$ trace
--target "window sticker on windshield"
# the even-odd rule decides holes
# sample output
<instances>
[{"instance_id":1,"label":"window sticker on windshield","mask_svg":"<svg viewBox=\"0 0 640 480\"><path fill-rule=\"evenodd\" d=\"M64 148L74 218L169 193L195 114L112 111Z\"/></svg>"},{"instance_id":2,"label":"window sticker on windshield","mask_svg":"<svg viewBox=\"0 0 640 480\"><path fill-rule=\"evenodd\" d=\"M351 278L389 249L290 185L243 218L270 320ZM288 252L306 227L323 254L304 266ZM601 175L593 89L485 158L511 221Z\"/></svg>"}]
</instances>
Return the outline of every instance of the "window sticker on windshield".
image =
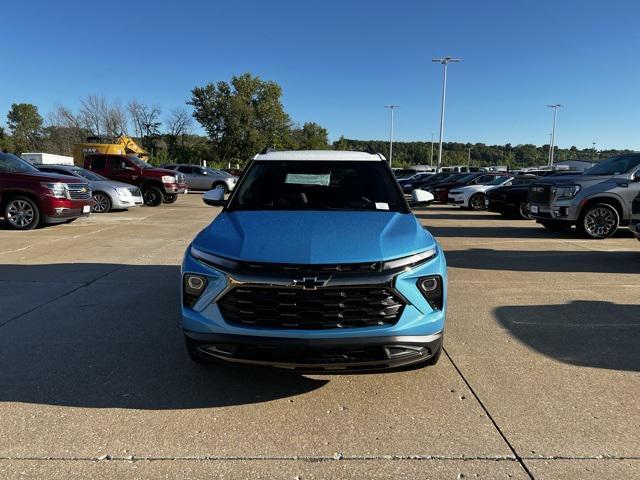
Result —
<instances>
[{"instance_id":1,"label":"window sticker on windshield","mask_svg":"<svg viewBox=\"0 0 640 480\"><path fill-rule=\"evenodd\" d=\"M298 174L290 173L286 175L285 184L313 185L325 186L329 186L330 182L330 174Z\"/></svg>"},{"instance_id":2,"label":"window sticker on windshield","mask_svg":"<svg viewBox=\"0 0 640 480\"><path fill-rule=\"evenodd\" d=\"M381 210L389 210L389 206L388 203L378 202L376 202L375 205L376 209Z\"/></svg>"}]
</instances>

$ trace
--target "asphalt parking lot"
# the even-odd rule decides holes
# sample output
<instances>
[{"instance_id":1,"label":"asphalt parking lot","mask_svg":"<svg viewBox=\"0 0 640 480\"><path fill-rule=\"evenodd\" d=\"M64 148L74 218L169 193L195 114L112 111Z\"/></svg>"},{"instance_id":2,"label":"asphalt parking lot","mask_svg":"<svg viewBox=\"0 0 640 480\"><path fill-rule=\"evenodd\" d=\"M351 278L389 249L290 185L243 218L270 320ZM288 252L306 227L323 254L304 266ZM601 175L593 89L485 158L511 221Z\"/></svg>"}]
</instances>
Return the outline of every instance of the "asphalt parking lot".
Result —
<instances>
[{"instance_id":1,"label":"asphalt parking lot","mask_svg":"<svg viewBox=\"0 0 640 480\"><path fill-rule=\"evenodd\" d=\"M219 210L202 204L200 195L189 194L172 205L95 216L68 224L28 232L0 231L0 478L394 478L512 478L517 479L640 478L640 243L624 231L605 241L583 240L573 235L549 233L533 222L503 219L497 215L437 206L415 212L445 248L449 266L449 309L445 345L446 353L435 367L394 373L353 375L299 375L258 370L198 366L187 358L179 328L179 263L189 241Z\"/></svg>"}]
</instances>

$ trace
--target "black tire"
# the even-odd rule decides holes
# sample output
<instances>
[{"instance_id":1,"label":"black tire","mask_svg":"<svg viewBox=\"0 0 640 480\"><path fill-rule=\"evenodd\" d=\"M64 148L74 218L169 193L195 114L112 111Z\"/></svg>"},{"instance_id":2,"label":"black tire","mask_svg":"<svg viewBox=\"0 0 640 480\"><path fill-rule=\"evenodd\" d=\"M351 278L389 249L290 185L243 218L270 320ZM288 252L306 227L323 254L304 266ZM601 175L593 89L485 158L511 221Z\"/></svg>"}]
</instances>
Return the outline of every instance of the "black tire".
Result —
<instances>
[{"instance_id":1,"label":"black tire","mask_svg":"<svg viewBox=\"0 0 640 480\"><path fill-rule=\"evenodd\" d=\"M103 192L93 192L93 198L95 202L94 206L92 208L92 213L107 213L111 210L112 206L111 200L109 196Z\"/></svg>"},{"instance_id":2,"label":"black tire","mask_svg":"<svg viewBox=\"0 0 640 480\"><path fill-rule=\"evenodd\" d=\"M37 204L29 198L24 196L16 196L9 199L4 206L3 213L5 221L10 228L16 230L30 230L36 228L40 222L40 213Z\"/></svg>"},{"instance_id":3,"label":"black tire","mask_svg":"<svg viewBox=\"0 0 640 480\"><path fill-rule=\"evenodd\" d=\"M482 193L477 193L473 195L472 195L470 199L469 200L469 208L477 211L486 209L485 202L486 196Z\"/></svg>"},{"instance_id":4,"label":"black tire","mask_svg":"<svg viewBox=\"0 0 640 480\"><path fill-rule=\"evenodd\" d=\"M145 205L149 206L154 207L161 205L163 201L163 192L158 187L150 186L143 189L143 197Z\"/></svg>"},{"instance_id":5,"label":"black tire","mask_svg":"<svg viewBox=\"0 0 640 480\"><path fill-rule=\"evenodd\" d=\"M603 239L608 238L615 234L620 224L620 218L618 212L612 205L604 203L598 203L585 208L578 219L577 228L581 234L588 238L597 239Z\"/></svg>"},{"instance_id":6,"label":"black tire","mask_svg":"<svg viewBox=\"0 0 640 480\"><path fill-rule=\"evenodd\" d=\"M529 206L527 202L521 202L519 205L518 213L518 217L525 220L531 220L532 218L530 215L530 211Z\"/></svg>"},{"instance_id":7,"label":"black tire","mask_svg":"<svg viewBox=\"0 0 640 480\"><path fill-rule=\"evenodd\" d=\"M571 228L571 224L568 222L553 220L547 221L541 221L540 224L548 230L555 232L568 232Z\"/></svg>"},{"instance_id":8,"label":"black tire","mask_svg":"<svg viewBox=\"0 0 640 480\"><path fill-rule=\"evenodd\" d=\"M226 184L223 182L215 182L214 184L213 182L211 189L219 189L223 190L224 194L226 194L228 193L228 189Z\"/></svg>"},{"instance_id":9,"label":"black tire","mask_svg":"<svg viewBox=\"0 0 640 480\"><path fill-rule=\"evenodd\" d=\"M163 197L163 202L167 204L172 204L176 202L178 197L178 194L165 194Z\"/></svg>"}]
</instances>

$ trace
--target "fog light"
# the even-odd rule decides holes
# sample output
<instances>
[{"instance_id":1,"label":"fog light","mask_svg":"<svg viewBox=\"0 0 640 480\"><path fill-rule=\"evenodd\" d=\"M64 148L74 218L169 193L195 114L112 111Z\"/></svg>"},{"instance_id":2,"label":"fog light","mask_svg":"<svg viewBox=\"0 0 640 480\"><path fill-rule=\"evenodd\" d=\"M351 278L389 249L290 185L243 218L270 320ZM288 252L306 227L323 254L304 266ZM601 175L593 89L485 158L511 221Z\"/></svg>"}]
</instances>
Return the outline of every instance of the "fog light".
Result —
<instances>
[{"instance_id":1,"label":"fog light","mask_svg":"<svg viewBox=\"0 0 640 480\"><path fill-rule=\"evenodd\" d=\"M438 275L431 276L420 278L417 282L417 286L420 291L431 307L435 310L441 310L443 307L443 286L442 277Z\"/></svg>"},{"instance_id":2,"label":"fog light","mask_svg":"<svg viewBox=\"0 0 640 480\"><path fill-rule=\"evenodd\" d=\"M185 306L192 307L205 289L207 285L207 278L203 276L191 274L187 274L184 276L183 287L183 301Z\"/></svg>"}]
</instances>

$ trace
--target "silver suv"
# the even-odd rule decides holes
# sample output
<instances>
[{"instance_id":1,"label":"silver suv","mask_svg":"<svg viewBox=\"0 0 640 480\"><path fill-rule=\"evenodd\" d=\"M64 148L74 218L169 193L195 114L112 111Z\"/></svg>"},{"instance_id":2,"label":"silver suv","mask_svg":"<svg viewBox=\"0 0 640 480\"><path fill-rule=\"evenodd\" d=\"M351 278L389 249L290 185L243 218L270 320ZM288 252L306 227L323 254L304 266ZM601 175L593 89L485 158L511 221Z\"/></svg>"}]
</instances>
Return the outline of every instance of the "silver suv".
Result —
<instances>
[{"instance_id":1,"label":"silver suv","mask_svg":"<svg viewBox=\"0 0 640 480\"><path fill-rule=\"evenodd\" d=\"M591 238L600 239L612 236L620 226L630 225L633 202L640 192L640 153L632 153L611 158L596 165L580 175L572 176L547 177L531 185L528 196L531 217L550 230L567 230L576 225L577 230Z\"/></svg>"},{"instance_id":2,"label":"silver suv","mask_svg":"<svg viewBox=\"0 0 640 480\"><path fill-rule=\"evenodd\" d=\"M189 190L202 190L221 189L226 193L230 192L235 188L238 178L226 172L202 166L190 164L169 164L162 167L165 168L178 171L184 174L187 185Z\"/></svg>"}]
</instances>

